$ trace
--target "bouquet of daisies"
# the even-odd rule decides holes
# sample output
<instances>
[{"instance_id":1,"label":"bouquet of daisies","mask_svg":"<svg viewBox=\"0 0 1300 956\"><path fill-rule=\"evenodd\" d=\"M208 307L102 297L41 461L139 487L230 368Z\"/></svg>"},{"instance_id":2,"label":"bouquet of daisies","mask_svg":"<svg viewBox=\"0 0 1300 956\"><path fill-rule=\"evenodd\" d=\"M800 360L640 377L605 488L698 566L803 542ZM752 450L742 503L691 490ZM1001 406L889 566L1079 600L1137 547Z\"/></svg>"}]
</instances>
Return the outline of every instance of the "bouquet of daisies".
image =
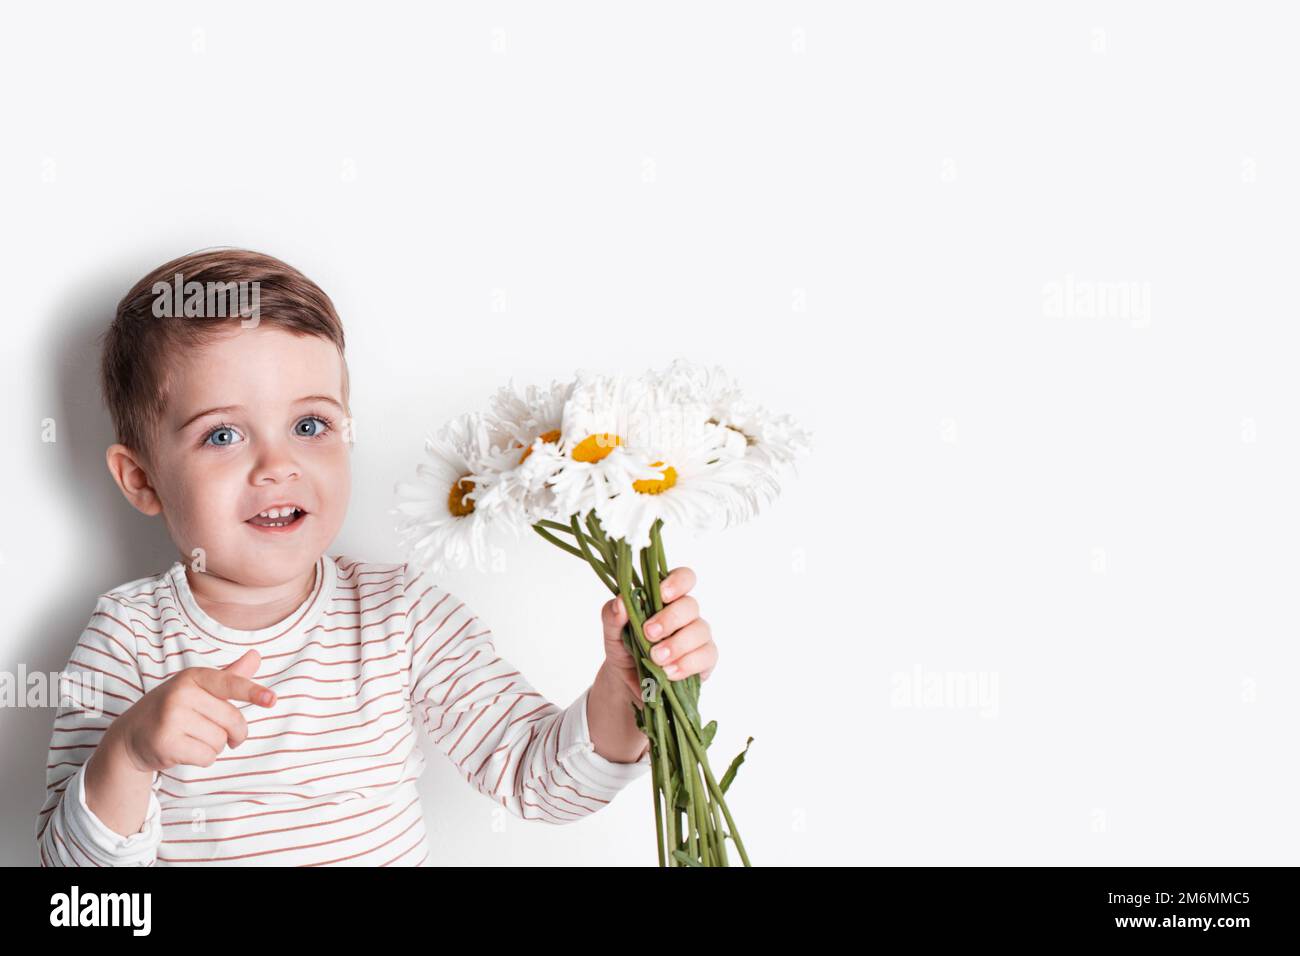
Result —
<instances>
[{"instance_id":1,"label":"bouquet of daisies","mask_svg":"<svg viewBox=\"0 0 1300 956\"><path fill-rule=\"evenodd\" d=\"M416 467L417 481L396 484L398 528L412 563L434 570L488 566L488 542L498 528L516 535L525 527L589 564L601 581L624 602L628 617L622 640L638 666L643 702L635 720L649 740L659 865L728 866L725 838L731 839L744 865L751 865L725 797L752 739L718 779L706 754L718 727L716 721L701 723L698 673L673 682L651 658L641 623L662 608L659 581L669 573L661 534L665 526L717 531L748 520L778 495L784 470L809 450L810 436L787 415L775 415L748 399L728 373L680 360L636 378L579 371L573 382L517 392L512 382L490 398L490 408L454 419L426 441L427 459Z\"/></svg>"}]
</instances>

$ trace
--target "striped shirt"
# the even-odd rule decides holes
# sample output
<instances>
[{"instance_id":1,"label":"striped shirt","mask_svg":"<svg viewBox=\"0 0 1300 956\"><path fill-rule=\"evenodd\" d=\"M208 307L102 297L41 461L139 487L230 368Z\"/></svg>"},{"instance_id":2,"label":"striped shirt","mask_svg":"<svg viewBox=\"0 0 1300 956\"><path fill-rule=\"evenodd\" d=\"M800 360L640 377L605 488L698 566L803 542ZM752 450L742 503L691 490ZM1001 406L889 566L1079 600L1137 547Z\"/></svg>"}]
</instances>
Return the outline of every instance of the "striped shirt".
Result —
<instances>
[{"instance_id":1,"label":"striped shirt","mask_svg":"<svg viewBox=\"0 0 1300 956\"><path fill-rule=\"evenodd\" d=\"M44 866L255 865L428 865L429 850L416 782L424 769L416 720L473 787L521 818L559 824L574 822L606 806L623 787L649 770L649 753L633 764L608 761L593 750L586 711L589 688L564 710L544 698L494 648L490 629L455 595L403 564L378 564L322 554L309 597L281 623L257 630L237 630L212 619L194 600L182 562L101 595L63 673L83 675L86 686L103 692L61 695L47 760L46 797L36 823L39 858ZM231 700L248 721L248 736L236 749L226 747L210 767L180 765L155 773L145 821L136 834L118 835L89 810L84 797L85 768L107 726L133 702L185 667L230 665L252 647L262 658L253 679L277 692L272 708Z\"/></svg>"}]
</instances>

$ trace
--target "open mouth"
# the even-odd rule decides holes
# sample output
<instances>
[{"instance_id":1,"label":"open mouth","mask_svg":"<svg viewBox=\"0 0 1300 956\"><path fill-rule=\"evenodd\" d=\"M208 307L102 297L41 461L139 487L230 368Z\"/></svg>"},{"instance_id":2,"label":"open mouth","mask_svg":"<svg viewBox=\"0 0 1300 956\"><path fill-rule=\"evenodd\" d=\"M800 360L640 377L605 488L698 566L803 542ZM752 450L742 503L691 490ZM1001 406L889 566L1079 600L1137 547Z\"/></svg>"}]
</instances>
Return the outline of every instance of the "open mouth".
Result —
<instances>
[{"instance_id":1,"label":"open mouth","mask_svg":"<svg viewBox=\"0 0 1300 956\"><path fill-rule=\"evenodd\" d=\"M300 525L307 514L305 510L297 506L290 505L273 508L247 519L246 523L260 530L269 531L283 531Z\"/></svg>"}]
</instances>

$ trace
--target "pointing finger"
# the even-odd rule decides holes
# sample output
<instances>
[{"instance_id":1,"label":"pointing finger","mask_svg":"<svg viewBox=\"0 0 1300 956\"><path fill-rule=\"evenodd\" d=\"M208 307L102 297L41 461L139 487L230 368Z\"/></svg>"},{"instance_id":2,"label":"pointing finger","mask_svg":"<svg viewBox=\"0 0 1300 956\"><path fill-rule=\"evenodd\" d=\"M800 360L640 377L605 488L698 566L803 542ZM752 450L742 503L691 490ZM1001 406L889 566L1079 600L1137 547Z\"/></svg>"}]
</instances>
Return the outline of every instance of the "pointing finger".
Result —
<instances>
[{"instance_id":1,"label":"pointing finger","mask_svg":"<svg viewBox=\"0 0 1300 956\"><path fill-rule=\"evenodd\" d=\"M200 686L215 696L225 699L246 701L268 707L274 703L275 695L271 690L242 676L218 669L198 669L195 680Z\"/></svg>"},{"instance_id":2,"label":"pointing finger","mask_svg":"<svg viewBox=\"0 0 1300 956\"><path fill-rule=\"evenodd\" d=\"M227 665L223 666L220 670L244 677L252 677L260 665L260 653L254 649L249 649L241 657Z\"/></svg>"}]
</instances>

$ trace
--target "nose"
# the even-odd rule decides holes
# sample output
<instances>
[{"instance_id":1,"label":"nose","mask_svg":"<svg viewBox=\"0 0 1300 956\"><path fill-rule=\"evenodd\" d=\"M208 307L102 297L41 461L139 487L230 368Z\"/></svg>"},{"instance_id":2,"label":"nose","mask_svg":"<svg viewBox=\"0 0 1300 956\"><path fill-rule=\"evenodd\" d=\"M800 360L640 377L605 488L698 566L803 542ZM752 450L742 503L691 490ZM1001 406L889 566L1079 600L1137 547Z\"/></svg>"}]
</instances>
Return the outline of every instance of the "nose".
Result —
<instances>
[{"instance_id":1,"label":"nose","mask_svg":"<svg viewBox=\"0 0 1300 956\"><path fill-rule=\"evenodd\" d=\"M251 477L252 483L256 485L267 484L276 484L300 478L300 467L291 453L291 449L284 443L264 443Z\"/></svg>"}]
</instances>

